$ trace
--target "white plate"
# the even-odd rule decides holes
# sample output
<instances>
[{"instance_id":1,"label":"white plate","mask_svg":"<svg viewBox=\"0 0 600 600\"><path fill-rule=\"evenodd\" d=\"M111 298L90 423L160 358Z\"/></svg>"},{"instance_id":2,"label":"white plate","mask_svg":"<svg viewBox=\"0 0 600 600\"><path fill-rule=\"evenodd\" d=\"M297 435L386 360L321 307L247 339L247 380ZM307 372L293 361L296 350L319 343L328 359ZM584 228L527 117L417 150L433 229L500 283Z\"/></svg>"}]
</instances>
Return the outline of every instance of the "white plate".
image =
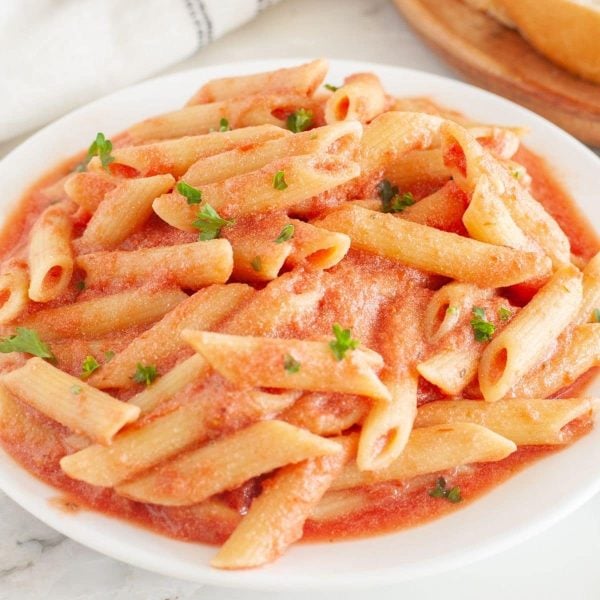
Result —
<instances>
[{"instance_id":1,"label":"white plate","mask_svg":"<svg viewBox=\"0 0 600 600\"><path fill-rule=\"evenodd\" d=\"M60 492L36 480L0 450L0 487L16 502L48 525L79 542L112 557L163 574L214 585L260 589L323 588L391 583L453 568L506 549L538 533L577 508L600 489L600 427L568 449L537 462L468 507L429 524L396 533L356 541L295 545L276 563L259 570L227 572L211 569L207 563L216 550L212 547L176 541L119 520L88 511L67 515L48 502ZM197 87L211 78L256 72L300 63L301 59L238 63L189 71L145 82L99 100L68 115L35 134L0 163L1 206L6 209L18 199L27 186L52 165L87 146L98 130L110 135L143 118L181 106ZM337 85L347 73L371 70L380 76L387 90L398 95L425 95L442 104L461 111L483 122L529 126L532 132L526 137L527 146L546 157L592 222L600 217L598 202L600 159L569 135L533 113L499 97L463 83L412 70L350 61L333 61L327 81ZM593 393L600 392L600 383L594 384Z\"/></svg>"}]
</instances>

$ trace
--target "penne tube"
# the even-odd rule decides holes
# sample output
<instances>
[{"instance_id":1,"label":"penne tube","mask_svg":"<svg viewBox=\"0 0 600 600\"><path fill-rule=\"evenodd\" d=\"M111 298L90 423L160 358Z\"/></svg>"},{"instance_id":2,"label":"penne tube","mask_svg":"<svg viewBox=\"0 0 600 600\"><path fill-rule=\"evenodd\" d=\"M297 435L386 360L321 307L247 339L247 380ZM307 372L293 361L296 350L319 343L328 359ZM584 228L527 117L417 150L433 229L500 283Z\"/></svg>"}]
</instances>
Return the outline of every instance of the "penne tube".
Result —
<instances>
[{"instance_id":1,"label":"penne tube","mask_svg":"<svg viewBox=\"0 0 600 600\"><path fill-rule=\"evenodd\" d=\"M229 284L227 285L214 285L203 289L187 298L174 310L165 315L159 322L136 338L123 351L119 353L107 364L93 374L89 380L92 385L101 388L125 388L133 385L132 376L135 372L137 363L152 364L159 367L171 357L180 356L186 345L179 335L185 327L198 327L209 329L215 326L225 317L253 295L253 289L243 284Z\"/></svg>"},{"instance_id":2,"label":"penne tube","mask_svg":"<svg viewBox=\"0 0 600 600\"><path fill-rule=\"evenodd\" d=\"M171 189L174 183L174 178L170 175L158 175L153 177L124 180L113 190L106 195L94 213L81 237L77 242L80 253L101 250L110 250L116 248L130 235L141 227L152 214L152 203L155 198Z\"/></svg>"},{"instance_id":3,"label":"penne tube","mask_svg":"<svg viewBox=\"0 0 600 600\"><path fill-rule=\"evenodd\" d=\"M73 273L73 251L71 246L72 226L71 218L60 204L55 204L45 209L35 222L31 230L28 255L29 272L30 278L28 297L37 302L48 302L60 296L67 289Z\"/></svg>"},{"instance_id":4,"label":"penne tube","mask_svg":"<svg viewBox=\"0 0 600 600\"><path fill-rule=\"evenodd\" d=\"M214 79L203 85L188 102L187 106L212 102L234 98L250 96L254 94L296 94L300 96L311 96L324 79L328 69L327 61L319 59L297 66L243 76L238 76Z\"/></svg>"},{"instance_id":5,"label":"penne tube","mask_svg":"<svg viewBox=\"0 0 600 600\"><path fill-rule=\"evenodd\" d=\"M112 282L119 282L131 285L140 285L154 277L162 275L167 281L183 288L195 290L211 284L225 283L230 277L233 267L233 254L231 245L227 240L216 239L212 240L169 246L146 248L133 251L122 251L102 252L80 255L76 260L77 266L86 272L86 286L90 287L106 285Z\"/></svg>"},{"instance_id":6,"label":"penne tube","mask_svg":"<svg viewBox=\"0 0 600 600\"><path fill-rule=\"evenodd\" d=\"M153 418L148 418L121 432L114 438L110 446L92 445L62 458L59 465L69 477L97 486L113 487L188 449L205 441L216 432L225 431L247 426L256 421L270 417L293 402L295 396L283 394L270 394L256 390L242 392L235 390L227 392L221 389L221 393L215 396L215 389L201 390L188 402L164 414L160 414ZM235 414L227 411L233 403L237 408Z\"/></svg>"},{"instance_id":7,"label":"penne tube","mask_svg":"<svg viewBox=\"0 0 600 600\"><path fill-rule=\"evenodd\" d=\"M451 349L440 350L426 360L417 364L417 369L420 375L427 381L438 387L444 393L451 396L460 394L464 389L476 376L480 358L483 348L479 345L464 349L455 350Z\"/></svg>"},{"instance_id":8,"label":"penne tube","mask_svg":"<svg viewBox=\"0 0 600 600\"><path fill-rule=\"evenodd\" d=\"M245 215L276 210L283 210L306 199L331 189L359 176L359 167L357 163L329 156L300 155L277 160L258 170L204 186L201 190L203 203L211 206L222 216L228 217ZM177 192L158 197L153 204L153 208L158 216L172 226L185 231L198 231L193 224L203 206L188 204L185 198ZM277 173L283 173L285 189L277 189L273 183Z\"/></svg>"},{"instance_id":9,"label":"penne tube","mask_svg":"<svg viewBox=\"0 0 600 600\"><path fill-rule=\"evenodd\" d=\"M357 73L346 78L343 85L335 91L325 104L325 119L327 123L333 123L341 121L359 121L367 124L384 111L387 102L385 92L378 77L370 73Z\"/></svg>"},{"instance_id":10,"label":"penne tube","mask_svg":"<svg viewBox=\"0 0 600 600\"><path fill-rule=\"evenodd\" d=\"M391 214L378 213L355 205L347 205L314 222L314 225L349 235L355 248L375 253L413 267L484 287L504 287L544 275L550 271L550 261L544 256L489 244L401 219L396 218Z\"/></svg>"},{"instance_id":11,"label":"penne tube","mask_svg":"<svg viewBox=\"0 0 600 600\"><path fill-rule=\"evenodd\" d=\"M44 339L53 340L72 337L75 331L79 337L95 339L109 333L136 326L148 325L164 316L188 296L179 289L146 290L140 288L57 307L41 310L19 321L18 325L33 329Z\"/></svg>"},{"instance_id":12,"label":"penne tube","mask_svg":"<svg viewBox=\"0 0 600 600\"><path fill-rule=\"evenodd\" d=\"M181 177L193 163L204 157L212 156L240 147L250 146L270 140L292 137L292 133L274 125L260 125L252 127L247 127L223 132L218 131L196 136L187 136L176 139L135 146L129 146L113 149L111 154L114 158L114 163L133 167L144 177L159 174L169 173L176 177ZM101 169L101 163L95 159L88 164L88 169Z\"/></svg>"},{"instance_id":13,"label":"penne tube","mask_svg":"<svg viewBox=\"0 0 600 600\"><path fill-rule=\"evenodd\" d=\"M133 500L168 506L184 506L196 504L216 494L233 489L253 478L289 464L295 464L308 459L336 454L341 451L341 446L333 441L320 437L282 421L271 420L259 422L178 457L158 467L147 475L116 487L117 493Z\"/></svg>"},{"instance_id":14,"label":"penne tube","mask_svg":"<svg viewBox=\"0 0 600 600\"><path fill-rule=\"evenodd\" d=\"M361 142L361 171L368 173L392 163L410 151L415 150L428 149L439 136L439 130L443 121L438 117L418 113L389 111L382 114L375 118L365 129Z\"/></svg>"},{"instance_id":15,"label":"penne tube","mask_svg":"<svg viewBox=\"0 0 600 600\"><path fill-rule=\"evenodd\" d=\"M81 172L71 175L66 181L64 185L65 192L69 198L83 209L87 214L92 215L96 210L107 194L113 191L118 186L118 180L109 176L104 170L97 172Z\"/></svg>"},{"instance_id":16,"label":"penne tube","mask_svg":"<svg viewBox=\"0 0 600 600\"><path fill-rule=\"evenodd\" d=\"M0 275L0 324L5 324L18 318L27 307L29 302L29 297L28 293L29 285L29 275L26 265L21 261L14 260L7 263L4 268L5 269Z\"/></svg>"},{"instance_id":17,"label":"penne tube","mask_svg":"<svg viewBox=\"0 0 600 600\"><path fill-rule=\"evenodd\" d=\"M284 116L300 108L311 110L317 106L315 100L297 95L264 94L241 98L236 98L195 105L147 119L130 127L127 131L129 138L136 144L154 140L169 139L204 134L219 128L220 119L227 119L229 126L234 129L250 126L266 125L275 125L285 128L286 120Z\"/></svg>"},{"instance_id":18,"label":"penne tube","mask_svg":"<svg viewBox=\"0 0 600 600\"><path fill-rule=\"evenodd\" d=\"M182 178L188 184L198 186L214 183L260 169L266 165L283 157L313 154L323 154L330 153L339 156L350 153L357 148L362 132L361 124L354 122L347 122L317 128L294 135L268 140L251 145L239 146L226 152L201 158L189 168Z\"/></svg>"},{"instance_id":19,"label":"penne tube","mask_svg":"<svg viewBox=\"0 0 600 600\"><path fill-rule=\"evenodd\" d=\"M469 133L498 160L510 160L516 153L520 146L520 136L527 132L522 128L510 128L486 125L476 125L467 127Z\"/></svg>"},{"instance_id":20,"label":"penne tube","mask_svg":"<svg viewBox=\"0 0 600 600\"><path fill-rule=\"evenodd\" d=\"M359 439L356 463L358 468L362 471L370 471L386 467L402 453L408 441L416 412L418 376L416 373L409 373L395 382L387 382L387 386L390 390L392 398L390 402L375 401L372 406L363 423Z\"/></svg>"},{"instance_id":21,"label":"penne tube","mask_svg":"<svg viewBox=\"0 0 600 600\"><path fill-rule=\"evenodd\" d=\"M416 186L423 181L424 175L428 181L438 182L442 183L451 180L451 174L449 169L444 165L441 148L431 148L427 149L407 151L406 153L399 156L394 156L392 160L386 160L382 156L385 177L391 181L402 190Z\"/></svg>"},{"instance_id":22,"label":"penne tube","mask_svg":"<svg viewBox=\"0 0 600 600\"><path fill-rule=\"evenodd\" d=\"M20 400L70 429L77 434L81 434L100 444L110 444L114 436L123 426L136 420L140 412L139 408L120 401L76 378L52 366L40 358L33 357L22 367L2 376L2 384Z\"/></svg>"},{"instance_id":23,"label":"penne tube","mask_svg":"<svg viewBox=\"0 0 600 600\"><path fill-rule=\"evenodd\" d=\"M375 370L384 366L381 357L372 351L352 350L341 360L337 360L328 343L324 342L239 336L190 330L182 331L182 338L204 357L214 369L231 382L242 386L353 393L384 401L391 401L390 392L377 376Z\"/></svg>"},{"instance_id":24,"label":"penne tube","mask_svg":"<svg viewBox=\"0 0 600 600\"><path fill-rule=\"evenodd\" d=\"M263 484L265 488L261 495L253 501L248 513L221 548L211 562L212 567L227 569L249 568L262 565L274 560L284 552L289 545L301 538L304 523L349 458L350 451L347 447L335 455L316 458L282 468L269 480Z\"/></svg>"},{"instance_id":25,"label":"penne tube","mask_svg":"<svg viewBox=\"0 0 600 600\"><path fill-rule=\"evenodd\" d=\"M488 428L518 445L552 445L566 443L570 436L562 430L569 422L584 416L591 417L595 407L594 401L587 398L563 399L522 399L512 398L492 403L472 400L445 400L426 403L419 408L415 422L416 427L461 423L474 423Z\"/></svg>"},{"instance_id":26,"label":"penne tube","mask_svg":"<svg viewBox=\"0 0 600 600\"><path fill-rule=\"evenodd\" d=\"M572 320L576 314L582 300L582 276L578 269L572 266L560 268L553 276L537 293L533 298L490 343L483 352L479 366L479 384L484 398L488 401L496 401L505 396L511 387L515 386L527 372L543 359L548 350L562 331Z\"/></svg>"},{"instance_id":27,"label":"penne tube","mask_svg":"<svg viewBox=\"0 0 600 600\"><path fill-rule=\"evenodd\" d=\"M600 366L600 325L594 323L576 326L572 332L566 331L557 340L555 352L549 357L531 370L507 393L507 397L538 398L545 398L557 393L562 389L572 384L591 368Z\"/></svg>"},{"instance_id":28,"label":"penne tube","mask_svg":"<svg viewBox=\"0 0 600 600\"><path fill-rule=\"evenodd\" d=\"M515 443L482 426L471 423L454 423L413 429L404 451L394 462L384 469L372 471L360 471L355 464L347 465L331 485L332 490L350 488L374 484L387 481L405 481L417 476L441 471L472 463L499 461L505 458L517 449Z\"/></svg>"},{"instance_id":29,"label":"penne tube","mask_svg":"<svg viewBox=\"0 0 600 600\"><path fill-rule=\"evenodd\" d=\"M293 267L306 263L312 267L322 269L328 269L339 263L346 255L350 247L351 241L349 237L343 233L333 232L292 218L290 222L294 227L294 235L291 241L292 251L286 262Z\"/></svg>"},{"instance_id":30,"label":"penne tube","mask_svg":"<svg viewBox=\"0 0 600 600\"><path fill-rule=\"evenodd\" d=\"M574 319L574 324L584 324L590 322L598 322L598 320L594 315L594 311L600 308L600 253L597 253L587 264L583 270L583 298L577 314Z\"/></svg>"}]
</instances>

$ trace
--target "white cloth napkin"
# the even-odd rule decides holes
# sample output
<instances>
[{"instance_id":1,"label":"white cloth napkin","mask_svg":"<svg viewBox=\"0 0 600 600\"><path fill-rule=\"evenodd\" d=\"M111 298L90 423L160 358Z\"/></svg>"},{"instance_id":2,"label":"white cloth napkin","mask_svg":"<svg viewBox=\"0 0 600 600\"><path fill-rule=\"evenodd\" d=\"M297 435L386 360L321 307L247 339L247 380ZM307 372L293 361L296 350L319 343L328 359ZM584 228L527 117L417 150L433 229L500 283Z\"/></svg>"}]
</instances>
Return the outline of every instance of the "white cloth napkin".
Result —
<instances>
[{"instance_id":1,"label":"white cloth napkin","mask_svg":"<svg viewBox=\"0 0 600 600\"><path fill-rule=\"evenodd\" d=\"M143 79L188 56L197 49L252 18L259 12L277 0L0 0L0 142L44 124L69 110L131 83Z\"/></svg>"}]
</instances>

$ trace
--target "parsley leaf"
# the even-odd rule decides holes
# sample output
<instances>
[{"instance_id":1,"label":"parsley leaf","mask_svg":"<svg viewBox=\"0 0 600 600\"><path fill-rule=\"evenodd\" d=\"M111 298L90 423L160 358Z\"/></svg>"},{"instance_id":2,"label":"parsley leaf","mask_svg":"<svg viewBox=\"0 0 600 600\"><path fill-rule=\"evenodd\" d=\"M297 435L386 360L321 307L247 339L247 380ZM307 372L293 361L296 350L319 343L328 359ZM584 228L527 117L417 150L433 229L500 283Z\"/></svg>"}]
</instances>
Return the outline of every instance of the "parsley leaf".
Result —
<instances>
[{"instance_id":1,"label":"parsley leaf","mask_svg":"<svg viewBox=\"0 0 600 600\"><path fill-rule=\"evenodd\" d=\"M458 313L458 307L456 306L448 306L447 310L446 308L446 313L449 315L453 315Z\"/></svg>"},{"instance_id":2,"label":"parsley leaf","mask_svg":"<svg viewBox=\"0 0 600 600\"><path fill-rule=\"evenodd\" d=\"M279 236L275 239L275 243L280 244L290 240L294 236L295 228L293 224L287 223L281 230Z\"/></svg>"},{"instance_id":3,"label":"parsley leaf","mask_svg":"<svg viewBox=\"0 0 600 600\"><path fill-rule=\"evenodd\" d=\"M260 256L256 256L251 262L250 264L254 271L259 272L261 271L262 267L262 262Z\"/></svg>"},{"instance_id":4,"label":"parsley leaf","mask_svg":"<svg viewBox=\"0 0 600 600\"><path fill-rule=\"evenodd\" d=\"M299 361L295 360L291 355L292 354L287 354L284 359L284 368L287 372L292 374L297 373L300 369L301 365Z\"/></svg>"},{"instance_id":5,"label":"parsley leaf","mask_svg":"<svg viewBox=\"0 0 600 600\"><path fill-rule=\"evenodd\" d=\"M273 179L273 188L281 191L284 190L288 187L288 185L285 180L285 176L283 171L277 171Z\"/></svg>"},{"instance_id":6,"label":"parsley leaf","mask_svg":"<svg viewBox=\"0 0 600 600\"><path fill-rule=\"evenodd\" d=\"M180 181L176 187L177 191L186 198L189 205L196 204L200 204L202 197L202 191L182 181Z\"/></svg>"},{"instance_id":7,"label":"parsley leaf","mask_svg":"<svg viewBox=\"0 0 600 600\"><path fill-rule=\"evenodd\" d=\"M222 132L230 131L231 129L228 119L224 118L221 118L220 121L219 127L219 131Z\"/></svg>"},{"instance_id":8,"label":"parsley leaf","mask_svg":"<svg viewBox=\"0 0 600 600\"><path fill-rule=\"evenodd\" d=\"M199 239L202 241L212 240L218 237L223 227L229 225L233 225L234 221L221 218L215 209L207 203L198 214L197 219L192 225L196 228L200 230Z\"/></svg>"},{"instance_id":9,"label":"parsley leaf","mask_svg":"<svg viewBox=\"0 0 600 600\"><path fill-rule=\"evenodd\" d=\"M600 310L599 308L595 308L592 314L592 316L593 322L600 323Z\"/></svg>"},{"instance_id":10,"label":"parsley leaf","mask_svg":"<svg viewBox=\"0 0 600 600\"><path fill-rule=\"evenodd\" d=\"M510 319L513 313L509 308L504 307L500 307L498 310L498 314L499 318L503 321L506 321Z\"/></svg>"},{"instance_id":11,"label":"parsley leaf","mask_svg":"<svg viewBox=\"0 0 600 600\"><path fill-rule=\"evenodd\" d=\"M155 380L158 375L157 369L155 365L147 365L145 366L138 362L136 366L136 371L133 377L134 381L141 384L148 386Z\"/></svg>"},{"instance_id":12,"label":"parsley leaf","mask_svg":"<svg viewBox=\"0 0 600 600\"><path fill-rule=\"evenodd\" d=\"M398 186L393 186L390 181L383 179L377 186L378 194L382 202L382 208L383 212L390 213L402 212L406 208L416 203L411 192L400 194Z\"/></svg>"},{"instance_id":13,"label":"parsley leaf","mask_svg":"<svg viewBox=\"0 0 600 600\"><path fill-rule=\"evenodd\" d=\"M470 322L476 341L481 342L490 341L495 331L495 327L493 323L487 321L484 309L483 308L474 306L472 310L473 318Z\"/></svg>"},{"instance_id":14,"label":"parsley leaf","mask_svg":"<svg viewBox=\"0 0 600 600\"><path fill-rule=\"evenodd\" d=\"M76 169L78 171L85 171L90 160L95 156L99 157L103 168L107 170L110 163L114 162L114 158L111 154L113 146L110 139L106 139L103 133L98 132L96 137L88 149L87 155L83 162L78 165Z\"/></svg>"},{"instance_id":15,"label":"parsley leaf","mask_svg":"<svg viewBox=\"0 0 600 600\"><path fill-rule=\"evenodd\" d=\"M435 487L429 490L428 493L431 497L436 498L443 498L447 500L452 503L457 503L462 501L462 497L461 493L460 488L456 486L450 489L447 489L446 481L444 477L439 477L436 481Z\"/></svg>"},{"instance_id":16,"label":"parsley leaf","mask_svg":"<svg viewBox=\"0 0 600 600\"><path fill-rule=\"evenodd\" d=\"M105 362L110 362L115 355L115 352L111 350L104 352L105 360Z\"/></svg>"},{"instance_id":17,"label":"parsley leaf","mask_svg":"<svg viewBox=\"0 0 600 600\"><path fill-rule=\"evenodd\" d=\"M339 86L335 86L327 83L323 86L328 90L335 92L339 89Z\"/></svg>"},{"instance_id":18,"label":"parsley leaf","mask_svg":"<svg viewBox=\"0 0 600 600\"><path fill-rule=\"evenodd\" d=\"M344 358L347 351L357 348L360 342L358 340L351 338L351 329L344 329L337 323L333 325L332 329L335 339L328 344L337 360L339 361Z\"/></svg>"},{"instance_id":19,"label":"parsley leaf","mask_svg":"<svg viewBox=\"0 0 600 600\"><path fill-rule=\"evenodd\" d=\"M100 365L94 356L88 355L84 360L82 364L82 373L81 377L85 378L89 377L92 373L100 367Z\"/></svg>"},{"instance_id":20,"label":"parsley leaf","mask_svg":"<svg viewBox=\"0 0 600 600\"><path fill-rule=\"evenodd\" d=\"M15 334L5 338L0 338L0 353L23 352L46 359L55 360L55 357L49 346L40 339L36 331L22 327L17 327Z\"/></svg>"},{"instance_id":21,"label":"parsley leaf","mask_svg":"<svg viewBox=\"0 0 600 600\"><path fill-rule=\"evenodd\" d=\"M313 124L313 114L311 110L300 108L289 115L286 121L286 125L289 130L295 133L304 131L310 128Z\"/></svg>"}]
</instances>

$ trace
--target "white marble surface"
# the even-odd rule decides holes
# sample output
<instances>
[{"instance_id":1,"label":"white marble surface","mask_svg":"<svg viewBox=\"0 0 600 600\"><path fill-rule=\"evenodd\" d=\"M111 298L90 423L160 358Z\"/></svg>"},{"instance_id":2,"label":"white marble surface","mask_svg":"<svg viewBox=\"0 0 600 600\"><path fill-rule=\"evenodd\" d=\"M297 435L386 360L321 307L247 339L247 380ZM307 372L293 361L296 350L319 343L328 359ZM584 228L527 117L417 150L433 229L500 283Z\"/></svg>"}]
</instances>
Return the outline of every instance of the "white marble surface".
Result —
<instances>
[{"instance_id":1,"label":"white marble surface","mask_svg":"<svg viewBox=\"0 0 600 600\"><path fill-rule=\"evenodd\" d=\"M450 70L416 39L387 0L286 0L267 11L255 21L226 37L170 70L175 71L193 67L247 59L274 57L321 56L373 61L417 68L443 75L455 76ZM176 580L149 573L105 557L63 537L29 515L0 492L0 600L265 600L281 598L281 594L224 590ZM448 600L484 599L488 600L527 599L538 596L551 600L568 597L584 600L600 599L600 495L572 515L542 534L510 551L451 572L376 590L381 600L402 598L422 600L438 597ZM346 600L371 599L374 591L344 592ZM290 600L305 599L307 595L300 591L284 595ZM1 157L21 140L0 145ZM312 600L331 598L331 594L310 592ZM537 490L537 494L551 494L553 490ZM439 540L443 544L452 544L454 540Z\"/></svg>"}]
</instances>

